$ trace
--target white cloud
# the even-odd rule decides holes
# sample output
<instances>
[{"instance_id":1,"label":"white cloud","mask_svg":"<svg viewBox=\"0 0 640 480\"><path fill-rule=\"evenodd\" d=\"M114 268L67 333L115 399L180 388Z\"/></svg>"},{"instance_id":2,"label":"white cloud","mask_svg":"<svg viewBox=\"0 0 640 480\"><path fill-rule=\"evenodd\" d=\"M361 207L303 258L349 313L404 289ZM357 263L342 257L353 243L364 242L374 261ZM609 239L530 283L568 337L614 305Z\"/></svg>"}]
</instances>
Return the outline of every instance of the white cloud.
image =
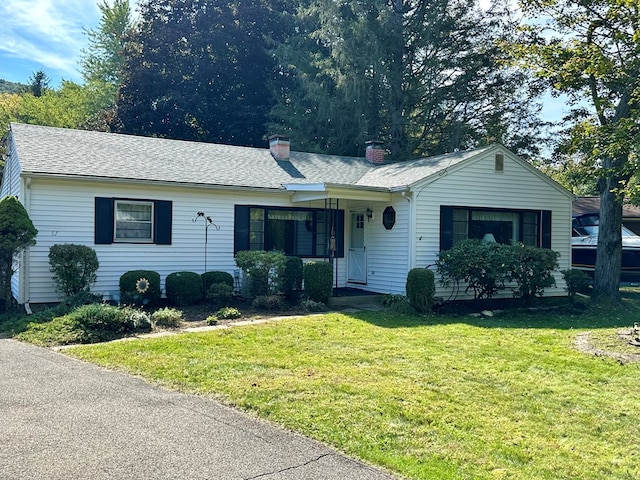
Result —
<instances>
[{"instance_id":1,"label":"white cloud","mask_svg":"<svg viewBox=\"0 0 640 480\"><path fill-rule=\"evenodd\" d=\"M99 20L100 14L96 3L85 0L3 0L0 4L0 16L3 20L0 32L0 54L5 65L0 65L0 79L4 71L12 68L7 62L33 63L39 65L50 75L79 80L78 63L82 49L86 47L86 36L83 29L95 27Z\"/></svg>"}]
</instances>

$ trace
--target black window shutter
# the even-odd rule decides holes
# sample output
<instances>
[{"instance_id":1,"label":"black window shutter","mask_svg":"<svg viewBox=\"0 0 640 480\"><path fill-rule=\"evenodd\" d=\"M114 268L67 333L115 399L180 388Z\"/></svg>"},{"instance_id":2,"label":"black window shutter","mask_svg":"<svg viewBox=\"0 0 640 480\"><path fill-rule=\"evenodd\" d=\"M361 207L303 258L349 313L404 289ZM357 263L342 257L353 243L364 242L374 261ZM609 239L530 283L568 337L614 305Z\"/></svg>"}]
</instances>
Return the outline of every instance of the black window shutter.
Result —
<instances>
[{"instance_id":1,"label":"black window shutter","mask_svg":"<svg viewBox=\"0 0 640 480\"><path fill-rule=\"evenodd\" d=\"M344 242L345 244L344 234L345 214L344 210L335 210L335 223L336 245L336 258L344 258L345 253Z\"/></svg>"},{"instance_id":2,"label":"black window shutter","mask_svg":"<svg viewBox=\"0 0 640 480\"><path fill-rule=\"evenodd\" d=\"M541 213L541 247L544 248L551 249L551 238L552 216L552 212L544 209Z\"/></svg>"},{"instance_id":3,"label":"black window shutter","mask_svg":"<svg viewBox=\"0 0 640 480\"><path fill-rule=\"evenodd\" d=\"M251 249L250 248L249 238L250 216L250 207L245 205L235 205L234 239L234 256L237 252Z\"/></svg>"},{"instance_id":4,"label":"black window shutter","mask_svg":"<svg viewBox=\"0 0 640 480\"><path fill-rule=\"evenodd\" d=\"M170 245L172 242L172 201L154 201L154 208L155 243L161 245Z\"/></svg>"},{"instance_id":5,"label":"black window shutter","mask_svg":"<svg viewBox=\"0 0 640 480\"><path fill-rule=\"evenodd\" d=\"M95 211L94 220L95 224L94 229L94 240L95 244L109 244L113 243L114 215L113 209L114 203L112 198L99 197L95 197Z\"/></svg>"},{"instance_id":6,"label":"black window shutter","mask_svg":"<svg viewBox=\"0 0 640 480\"><path fill-rule=\"evenodd\" d=\"M449 250L453 245L453 207L445 206L440 206L440 251Z\"/></svg>"}]
</instances>

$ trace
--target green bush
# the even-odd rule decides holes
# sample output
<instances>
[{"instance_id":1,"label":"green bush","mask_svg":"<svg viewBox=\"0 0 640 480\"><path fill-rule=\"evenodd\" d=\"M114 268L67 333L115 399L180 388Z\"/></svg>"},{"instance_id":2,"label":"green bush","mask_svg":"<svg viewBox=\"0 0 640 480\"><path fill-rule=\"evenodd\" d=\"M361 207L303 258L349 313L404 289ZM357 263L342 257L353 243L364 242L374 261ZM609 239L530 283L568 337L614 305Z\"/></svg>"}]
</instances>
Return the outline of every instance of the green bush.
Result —
<instances>
[{"instance_id":1,"label":"green bush","mask_svg":"<svg viewBox=\"0 0 640 480\"><path fill-rule=\"evenodd\" d=\"M382 305L386 306L389 310L395 313L408 315L415 314L416 310L412 307L407 296L403 295L389 294L385 294L382 299Z\"/></svg>"},{"instance_id":2,"label":"green bush","mask_svg":"<svg viewBox=\"0 0 640 480\"><path fill-rule=\"evenodd\" d=\"M91 287L95 282L97 278L97 271L99 267L98 257L94 249L85 245L69 244L56 244L50 247L48 256L50 267L56 287L57 291L66 297L74 295L82 291L89 291Z\"/></svg>"},{"instance_id":3,"label":"green bush","mask_svg":"<svg viewBox=\"0 0 640 480\"><path fill-rule=\"evenodd\" d=\"M221 271L207 271L200 276L202 277L203 291L207 293L211 285L223 283L229 285L233 290L234 284L234 279L232 275L227 272Z\"/></svg>"},{"instance_id":4,"label":"green bush","mask_svg":"<svg viewBox=\"0 0 640 480\"><path fill-rule=\"evenodd\" d=\"M427 313L431 311L433 303L433 299L435 294L435 276L432 271L424 268L413 268L408 273L406 283L406 290L408 302L415 311L419 313Z\"/></svg>"},{"instance_id":5,"label":"green bush","mask_svg":"<svg viewBox=\"0 0 640 480\"><path fill-rule=\"evenodd\" d=\"M132 334L138 331L148 331L150 327L149 318L145 313L130 307L120 308L107 304L96 303L81 306L67 314L53 318L49 323L30 323L28 329L17 336L18 339L41 345L61 345L77 343L95 343L111 340Z\"/></svg>"},{"instance_id":6,"label":"green bush","mask_svg":"<svg viewBox=\"0 0 640 480\"><path fill-rule=\"evenodd\" d=\"M292 256L287 256L284 265L282 284L282 291L286 299L290 301L296 300L302 288L303 278L303 263L301 258Z\"/></svg>"},{"instance_id":7,"label":"green bush","mask_svg":"<svg viewBox=\"0 0 640 480\"><path fill-rule=\"evenodd\" d=\"M215 283L210 285L206 293L206 299L210 302L214 304L222 304L226 303L233 298L233 287L228 285L227 283Z\"/></svg>"},{"instance_id":8,"label":"green bush","mask_svg":"<svg viewBox=\"0 0 640 480\"><path fill-rule=\"evenodd\" d=\"M249 283L249 294L253 297L276 294L280 292L282 280L282 269L283 271L286 256L281 252L270 252L258 250L252 250L250 251L241 251L236 254L236 264L247 274Z\"/></svg>"},{"instance_id":9,"label":"green bush","mask_svg":"<svg viewBox=\"0 0 640 480\"><path fill-rule=\"evenodd\" d=\"M308 262L304 267L303 275L304 277L304 291L310 300L327 304L333 292L333 267L331 263L325 262Z\"/></svg>"},{"instance_id":10,"label":"green bush","mask_svg":"<svg viewBox=\"0 0 640 480\"><path fill-rule=\"evenodd\" d=\"M152 324L150 315L146 312L142 310L129 306L119 307L123 312L125 316L129 318L129 321L133 323L133 327L135 332L144 332L152 330Z\"/></svg>"},{"instance_id":11,"label":"green bush","mask_svg":"<svg viewBox=\"0 0 640 480\"><path fill-rule=\"evenodd\" d=\"M286 306L284 299L279 295L265 295L257 297L253 300L252 305L256 309L265 311L276 312L284 310Z\"/></svg>"},{"instance_id":12,"label":"green bush","mask_svg":"<svg viewBox=\"0 0 640 480\"><path fill-rule=\"evenodd\" d=\"M570 297L575 297L576 293L586 293L592 280L590 276L582 270L572 269L562 270L561 273L562 274L566 284L566 289Z\"/></svg>"},{"instance_id":13,"label":"green bush","mask_svg":"<svg viewBox=\"0 0 640 480\"><path fill-rule=\"evenodd\" d=\"M549 249L527 246L520 243L512 246L509 246L505 249L507 257L505 262L507 267L506 277L508 281L516 283L517 287L512 289L515 296L527 301L537 296L542 296L545 288L555 286L556 283L552 273L558 268L558 261L559 253Z\"/></svg>"},{"instance_id":14,"label":"green bush","mask_svg":"<svg viewBox=\"0 0 640 480\"><path fill-rule=\"evenodd\" d=\"M157 310L151 314L151 321L154 326L174 328L178 327L183 318L183 312L172 308L165 307Z\"/></svg>"},{"instance_id":15,"label":"green bush","mask_svg":"<svg viewBox=\"0 0 640 480\"><path fill-rule=\"evenodd\" d=\"M505 249L507 245L485 242L479 240L471 239L459 243L449 250L440 252L436 263L437 271L440 276L440 280L443 286L453 286L457 288L462 284L466 284L465 293L472 291L475 299L490 298L503 288L507 275L507 271Z\"/></svg>"},{"instance_id":16,"label":"green bush","mask_svg":"<svg viewBox=\"0 0 640 480\"><path fill-rule=\"evenodd\" d=\"M16 306L13 299L11 287L11 279L14 273L14 257L20 252L31 246L36 244L35 238L38 233L25 209L16 196L5 196L0 201L0 295L6 312Z\"/></svg>"},{"instance_id":17,"label":"green bush","mask_svg":"<svg viewBox=\"0 0 640 480\"><path fill-rule=\"evenodd\" d=\"M151 307L158 305L161 297L160 276L158 272L146 270L133 270L125 273L119 278L120 299L120 303Z\"/></svg>"},{"instance_id":18,"label":"green bush","mask_svg":"<svg viewBox=\"0 0 640 480\"><path fill-rule=\"evenodd\" d=\"M214 314L217 319L235 319L241 317L241 312L235 308L231 307L223 307Z\"/></svg>"},{"instance_id":19,"label":"green bush","mask_svg":"<svg viewBox=\"0 0 640 480\"><path fill-rule=\"evenodd\" d=\"M165 285L167 301L172 305L177 306L185 306L192 305L199 302L203 299L203 288L201 275L195 272L183 271L170 273L166 278Z\"/></svg>"},{"instance_id":20,"label":"green bush","mask_svg":"<svg viewBox=\"0 0 640 480\"><path fill-rule=\"evenodd\" d=\"M302 309L307 312L323 312L327 311L327 306L323 303L314 301L310 299L304 299L299 303Z\"/></svg>"}]
</instances>

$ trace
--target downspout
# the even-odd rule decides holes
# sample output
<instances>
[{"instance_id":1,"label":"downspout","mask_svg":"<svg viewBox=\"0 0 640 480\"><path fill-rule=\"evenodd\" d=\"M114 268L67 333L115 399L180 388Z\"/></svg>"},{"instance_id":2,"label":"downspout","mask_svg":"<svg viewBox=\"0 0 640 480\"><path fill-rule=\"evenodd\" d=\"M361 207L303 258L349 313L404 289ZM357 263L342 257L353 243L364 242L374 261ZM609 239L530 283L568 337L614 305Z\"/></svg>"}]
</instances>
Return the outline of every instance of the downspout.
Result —
<instances>
[{"instance_id":1,"label":"downspout","mask_svg":"<svg viewBox=\"0 0 640 480\"><path fill-rule=\"evenodd\" d=\"M409 187L408 187L401 192L402 197L409 202L409 215L408 236L410 240L410 244L408 250L408 258L407 256L408 268L409 270L415 267L415 251L416 247L415 230L415 217L416 219L414 203L412 201L412 193Z\"/></svg>"},{"instance_id":2,"label":"downspout","mask_svg":"<svg viewBox=\"0 0 640 480\"><path fill-rule=\"evenodd\" d=\"M22 260L18 263L20 268L18 280L18 303L23 304L26 312L30 315L31 311L29 304L30 294L30 247L27 247L20 255ZM31 178L27 177L22 180L22 200L25 210L31 219Z\"/></svg>"}]
</instances>

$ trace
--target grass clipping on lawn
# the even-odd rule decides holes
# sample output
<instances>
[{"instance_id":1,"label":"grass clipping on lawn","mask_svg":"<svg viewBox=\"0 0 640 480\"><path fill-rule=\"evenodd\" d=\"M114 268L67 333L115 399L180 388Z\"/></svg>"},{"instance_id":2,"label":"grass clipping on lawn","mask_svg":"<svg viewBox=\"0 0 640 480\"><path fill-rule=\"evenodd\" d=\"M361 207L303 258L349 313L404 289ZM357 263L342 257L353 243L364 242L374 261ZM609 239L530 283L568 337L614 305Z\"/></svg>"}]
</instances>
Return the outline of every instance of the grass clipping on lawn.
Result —
<instances>
[{"instance_id":1,"label":"grass clipping on lawn","mask_svg":"<svg viewBox=\"0 0 640 480\"><path fill-rule=\"evenodd\" d=\"M337 447L342 451L414 479L565 479L640 478L640 460L638 415L640 364L620 365L613 360L585 355L572 348L576 332L570 325L571 318L555 322L545 318L536 327L536 317L486 319L405 317L382 312L347 315L337 313L204 333L195 333L74 348L67 353L92 362L130 372L175 389L213 397Z\"/></svg>"}]
</instances>

